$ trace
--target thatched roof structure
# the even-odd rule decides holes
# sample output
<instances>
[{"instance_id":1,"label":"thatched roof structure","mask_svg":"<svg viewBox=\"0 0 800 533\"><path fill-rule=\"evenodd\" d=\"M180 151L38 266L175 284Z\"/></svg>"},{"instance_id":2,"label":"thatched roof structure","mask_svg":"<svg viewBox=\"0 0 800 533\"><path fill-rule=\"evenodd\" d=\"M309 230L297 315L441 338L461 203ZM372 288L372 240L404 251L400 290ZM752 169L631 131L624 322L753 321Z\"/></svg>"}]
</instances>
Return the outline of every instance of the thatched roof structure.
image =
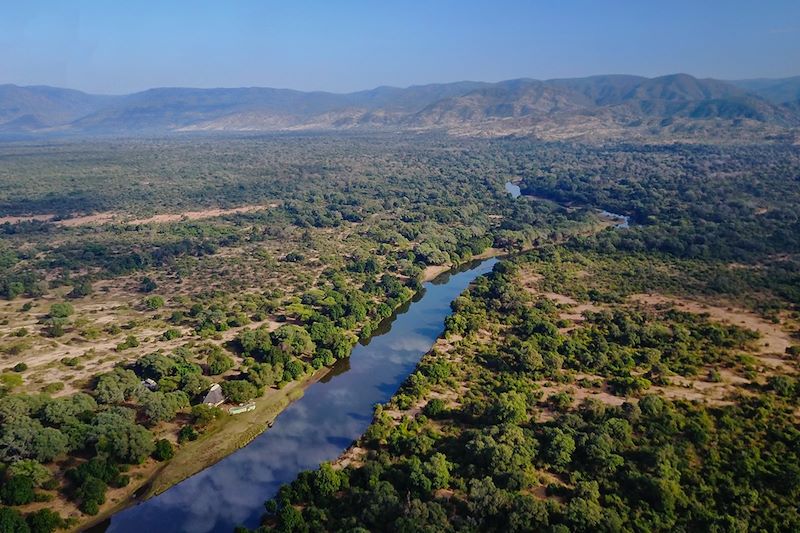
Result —
<instances>
[{"instance_id":1,"label":"thatched roof structure","mask_svg":"<svg viewBox=\"0 0 800 533\"><path fill-rule=\"evenodd\" d=\"M225 398L221 388L219 384L214 384L209 390L206 396L203 401L204 404L214 406L218 406L225 402Z\"/></svg>"}]
</instances>

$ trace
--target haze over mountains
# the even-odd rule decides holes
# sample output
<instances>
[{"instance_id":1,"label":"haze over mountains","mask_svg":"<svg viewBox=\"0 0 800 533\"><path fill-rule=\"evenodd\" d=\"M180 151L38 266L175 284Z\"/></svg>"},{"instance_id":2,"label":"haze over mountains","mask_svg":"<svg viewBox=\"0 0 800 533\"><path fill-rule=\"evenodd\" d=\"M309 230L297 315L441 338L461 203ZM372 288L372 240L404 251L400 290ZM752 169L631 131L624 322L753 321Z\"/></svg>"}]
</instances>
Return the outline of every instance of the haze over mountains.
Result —
<instances>
[{"instance_id":1,"label":"haze over mountains","mask_svg":"<svg viewBox=\"0 0 800 533\"><path fill-rule=\"evenodd\" d=\"M772 80L718 81L677 74L653 78L623 75L609 75L584 78L547 80L519 79L495 83L463 82L414 86L407 88L383 87L345 94L264 88L211 89L159 88L123 96L101 96L52 87L0 85L0 132L8 134L96 134L135 135L201 131L374 130L441 130L456 134L473 135L531 134L547 138L613 137L635 134L706 134L723 131L728 136L744 130L773 136L800 128L800 77Z\"/></svg>"}]
</instances>

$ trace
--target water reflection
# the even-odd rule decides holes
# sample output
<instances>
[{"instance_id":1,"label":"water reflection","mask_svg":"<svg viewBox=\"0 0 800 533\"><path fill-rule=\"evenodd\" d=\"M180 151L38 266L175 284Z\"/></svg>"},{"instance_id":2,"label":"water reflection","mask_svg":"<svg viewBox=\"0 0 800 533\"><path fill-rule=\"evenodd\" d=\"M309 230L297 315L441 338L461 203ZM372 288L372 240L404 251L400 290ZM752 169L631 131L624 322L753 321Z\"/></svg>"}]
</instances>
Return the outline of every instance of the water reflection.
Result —
<instances>
[{"instance_id":1,"label":"water reflection","mask_svg":"<svg viewBox=\"0 0 800 533\"><path fill-rule=\"evenodd\" d=\"M442 331L444 318L450 313L449 305L475 277L490 271L497 259L490 259L463 267L466 271L446 274L427 284L425 292L406 312L390 318L369 342L356 346L349 360L337 363L332 374L308 388L304 396L280 414L271 428L244 448L157 496L115 515L108 526L110 532L229 532L240 523L255 528L263 511L263 502L274 494L280 485L295 478L299 471L315 467L324 461L334 459L364 432L369 424L374 404L388 400Z\"/></svg>"},{"instance_id":2,"label":"water reflection","mask_svg":"<svg viewBox=\"0 0 800 533\"><path fill-rule=\"evenodd\" d=\"M521 194L521 188L517 185L509 181L505 182L505 188L506 192L510 194L514 198L518 198Z\"/></svg>"},{"instance_id":3,"label":"water reflection","mask_svg":"<svg viewBox=\"0 0 800 533\"><path fill-rule=\"evenodd\" d=\"M626 228L630 227L630 217L628 216L615 213L605 210L601 210L600 212L602 216L615 220L616 222L614 226L616 228Z\"/></svg>"},{"instance_id":4,"label":"water reflection","mask_svg":"<svg viewBox=\"0 0 800 533\"><path fill-rule=\"evenodd\" d=\"M600 214L605 217L616 221L614 227L620 229L626 228L630 227L630 217L628 216L615 213L604 210L599 210ZM517 185L509 181L505 182L505 191L515 199L521 196L521 188Z\"/></svg>"}]
</instances>

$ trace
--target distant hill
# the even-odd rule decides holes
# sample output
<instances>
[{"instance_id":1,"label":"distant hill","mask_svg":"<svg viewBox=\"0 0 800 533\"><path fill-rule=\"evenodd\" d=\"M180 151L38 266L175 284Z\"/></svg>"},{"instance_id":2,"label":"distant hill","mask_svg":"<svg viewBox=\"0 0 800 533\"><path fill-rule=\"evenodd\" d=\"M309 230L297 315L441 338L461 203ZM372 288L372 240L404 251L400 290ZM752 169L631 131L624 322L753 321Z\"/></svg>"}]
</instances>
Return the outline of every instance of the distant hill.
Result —
<instances>
[{"instance_id":1,"label":"distant hill","mask_svg":"<svg viewBox=\"0 0 800 533\"><path fill-rule=\"evenodd\" d=\"M800 101L800 75L795 77L779 79L761 79L739 80L731 81L730 83L742 89L757 95L773 103L778 104L795 103Z\"/></svg>"},{"instance_id":2,"label":"distant hill","mask_svg":"<svg viewBox=\"0 0 800 533\"><path fill-rule=\"evenodd\" d=\"M36 130L68 124L79 118L95 112L114 101L115 97L91 95L79 91L43 86L20 87L15 85L0 85L0 129L24 131Z\"/></svg>"},{"instance_id":3,"label":"distant hill","mask_svg":"<svg viewBox=\"0 0 800 533\"><path fill-rule=\"evenodd\" d=\"M145 134L190 131L220 131L357 130L439 130L468 135L534 134L546 138L596 137L667 134L677 132L703 134L734 128L749 128L769 135L800 126L800 77L781 80L756 80L728 82L676 74L653 78L623 75L594 76L585 78L544 80L520 79L492 83L464 82L415 86L405 88L385 87L345 94L265 88L221 88L217 89L159 88L124 96L97 96L71 90L48 87L0 86L0 133Z\"/></svg>"}]
</instances>

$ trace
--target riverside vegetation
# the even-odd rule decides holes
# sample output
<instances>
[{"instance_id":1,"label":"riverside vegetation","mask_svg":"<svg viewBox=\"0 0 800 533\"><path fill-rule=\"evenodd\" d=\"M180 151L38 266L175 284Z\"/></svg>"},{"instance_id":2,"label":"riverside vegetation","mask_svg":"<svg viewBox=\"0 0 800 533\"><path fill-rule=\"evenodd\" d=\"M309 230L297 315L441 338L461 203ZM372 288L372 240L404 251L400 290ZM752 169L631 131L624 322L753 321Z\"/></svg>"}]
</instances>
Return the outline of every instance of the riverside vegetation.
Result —
<instances>
[{"instance_id":1,"label":"riverside vegetation","mask_svg":"<svg viewBox=\"0 0 800 533\"><path fill-rule=\"evenodd\" d=\"M424 142L382 138L337 138L311 136L75 143L46 145L3 145L2 206L7 215L0 227L0 294L0 349L3 355L0 456L3 465L2 528L42 531L78 526L123 504L146 481L157 487L162 474L173 483L204 466L196 461L178 461L184 448L213 441L218 448L201 454L210 463L231 450L227 442L246 442L253 429L240 427L224 410L201 403L211 384L219 382L229 405L257 399L263 408L249 416L273 415L288 399L281 389L294 389L323 372L416 292L423 278L478 255L527 247L536 242L592 231L603 223L591 210L512 202L502 188L509 171L501 145L476 158L470 145L434 138ZM184 469L176 472L159 464L174 464Z\"/></svg>"},{"instance_id":2,"label":"riverside vegetation","mask_svg":"<svg viewBox=\"0 0 800 533\"><path fill-rule=\"evenodd\" d=\"M800 181L796 147L623 146L603 147L539 145L515 159L523 190L537 196L520 202L594 205L633 217L632 228L574 237L561 244L546 244L502 262L453 302L445 333L389 403L377 406L371 427L337 462L301 474L268 502L262 528L289 531L796 531L800 526L796 502L800 496L800 408L800 265L798 255Z\"/></svg>"}]
</instances>

